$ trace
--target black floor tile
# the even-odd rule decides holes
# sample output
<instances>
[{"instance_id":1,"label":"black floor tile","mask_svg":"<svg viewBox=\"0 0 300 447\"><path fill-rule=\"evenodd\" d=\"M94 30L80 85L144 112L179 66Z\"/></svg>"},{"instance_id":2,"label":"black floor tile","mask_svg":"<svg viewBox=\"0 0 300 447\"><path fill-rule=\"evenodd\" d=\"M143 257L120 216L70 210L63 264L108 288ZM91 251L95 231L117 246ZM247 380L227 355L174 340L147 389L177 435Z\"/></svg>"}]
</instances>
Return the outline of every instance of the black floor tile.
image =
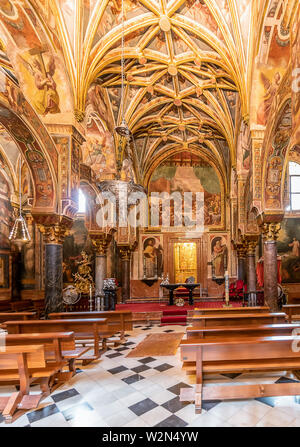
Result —
<instances>
[{"instance_id":1,"label":"black floor tile","mask_svg":"<svg viewBox=\"0 0 300 447\"><path fill-rule=\"evenodd\" d=\"M173 368L173 366L166 363L165 363L163 364L162 364L158 366L153 368L154 369L160 372L166 371L172 368Z\"/></svg>"},{"instance_id":2,"label":"black floor tile","mask_svg":"<svg viewBox=\"0 0 300 447\"><path fill-rule=\"evenodd\" d=\"M129 385L136 382L144 379L145 378L138 374L137 374L130 376L126 378L123 378L122 380Z\"/></svg>"},{"instance_id":3,"label":"black floor tile","mask_svg":"<svg viewBox=\"0 0 300 447\"><path fill-rule=\"evenodd\" d=\"M156 360L155 358L151 357L145 357L147 358L140 359L139 362L144 364L149 363Z\"/></svg>"},{"instance_id":4,"label":"black floor tile","mask_svg":"<svg viewBox=\"0 0 300 447\"><path fill-rule=\"evenodd\" d=\"M274 383L298 383L298 381L296 380L285 377L281 377Z\"/></svg>"},{"instance_id":5,"label":"black floor tile","mask_svg":"<svg viewBox=\"0 0 300 447\"><path fill-rule=\"evenodd\" d=\"M167 333L176 332L174 330L164 330L163 332Z\"/></svg>"},{"instance_id":6,"label":"black floor tile","mask_svg":"<svg viewBox=\"0 0 300 447\"><path fill-rule=\"evenodd\" d=\"M129 346L134 345L137 343L131 342L127 342L123 344L125 345L123 346Z\"/></svg>"},{"instance_id":7,"label":"black floor tile","mask_svg":"<svg viewBox=\"0 0 300 447\"><path fill-rule=\"evenodd\" d=\"M42 408L29 413L27 415L29 422L32 423L40 420L54 414L58 413L59 411L58 407L54 404L53 404Z\"/></svg>"},{"instance_id":8,"label":"black floor tile","mask_svg":"<svg viewBox=\"0 0 300 447\"><path fill-rule=\"evenodd\" d=\"M113 353L105 356L108 358L114 358L122 355L122 354L118 352L115 352Z\"/></svg>"},{"instance_id":9,"label":"black floor tile","mask_svg":"<svg viewBox=\"0 0 300 447\"><path fill-rule=\"evenodd\" d=\"M150 399L148 398L135 404L128 408L138 416L140 416L143 414L144 414L158 406L158 404L157 404Z\"/></svg>"},{"instance_id":10,"label":"black floor tile","mask_svg":"<svg viewBox=\"0 0 300 447\"><path fill-rule=\"evenodd\" d=\"M234 379L240 375L240 373L224 373L226 374L221 374L224 376L231 379Z\"/></svg>"},{"instance_id":11,"label":"black floor tile","mask_svg":"<svg viewBox=\"0 0 300 447\"><path fill-rule=\"evenodd\" d=\"M115 351L120 352L130 349L128 347L124 346L121 347L117 348L114 348Z\"/></svg>"},{"instance_id":12,"label":"black floor tile","mask_svg":"<svg viewBox=\"0 0 300 447\"><path fill-rule=\"evenodd\" d=\"M80 394L78 392L76 389L73 388L66 391L61 392L51 396L54 402L59 402L66 399L73 397Z\"/></svg>"},{"instance_id":13,"label":"black floor tile","mask_svg":"<svg viewBox=\"0 0 300 447\"><path fill-rule=\"evenodd\" d=\"M187 402L180 402L180 400L179 396L176 396L176 397L168 401L161 405L163 407L172 413L175 413L183 408L190 404Z\"/></svg>"},{"instance_id":14,"label":"black floor tile","mask_svg":"<svg viewBox=\"0 0 300 447\"><path fill-rule=\"evenodd\" d=\"M123 366L118 366L120 367L116 367L112 369L106 370L112 374L117 374L124 371L128 370L128 368Z\"/></svg>"},{"instance_id":15,"label":"black floor tile","mask_svg":"<svg viewBox=\"0 0 300 447\"><path fill-rule=\"evenodd\" d=\"M180 394L180 389L183 388L191 388L191 386L186 384L186 383L181 382L167 389L167 390L179 396Z\"/></svg>"},{"instance_id":16,"label":"black floor tile","mask_svg":"<svg viewBox=\"0 0 300 447\"><path fill-rule=\"evenodd\" d=\"M211 410L213 408L222 402L221 400L202 400L202 408L207 411Z\"/></svg>"},{"instance_id":17,"label":"black floor tile","mask_svg":"<svg viewBox=\"0 0 300 447\"><path fill-rule=\"evenodd\" d=\"M136 373L140 373L147 370L152 369L149 366L145 365L140 365L140 366L132 368L130 369Z\"/></svg>"},{"instance_id":18,"label":"black floor tile","mask_svg":"<svg viewBox=\"0 0 300 447\"><path fill-rule=\"evenodd\" d=\"M174 415L172 415L163 421L156 425L154 426L157 427L184 427L188 425L189 424L182 419L173 414Z\"/></svg>"},{"instance_id":19,"label":"black floor tile","mask_svg":"<svg viewBox=\"0 0 300 447\"><path fill-rule=\"evenodd\" d=\"M93 411L93 407L89 404L86 402L84 402L84 403L77 405L71 407L63 411L62 412L66 420L67 421L68 421L75 418L76 417L80 416L80 413L84 413L84 417L86 417L86 412L89 411Z\"/></svg>"},{"instance_id":20,"label":"black floor tile","mask_svg":"<svg viewBox=\"0 0 300 447\"><path fill-rule=\"evenodd\" d=\"M140 329L144 331L150 330L153 328L151 327L147 327L145 328Z\"/></svg>"}]
</instances>

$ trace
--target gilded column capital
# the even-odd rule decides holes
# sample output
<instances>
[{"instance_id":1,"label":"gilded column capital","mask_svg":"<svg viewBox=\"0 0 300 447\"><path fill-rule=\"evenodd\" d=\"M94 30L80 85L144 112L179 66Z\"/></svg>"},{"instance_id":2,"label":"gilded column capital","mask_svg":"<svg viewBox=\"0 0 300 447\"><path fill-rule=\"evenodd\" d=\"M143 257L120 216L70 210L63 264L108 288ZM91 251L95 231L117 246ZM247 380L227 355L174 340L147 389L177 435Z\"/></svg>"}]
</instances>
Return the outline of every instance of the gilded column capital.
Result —
<instances>
[{"instance_id":1,"label":"gilded column capital","mask_svg":"<svg viewBox=\"0 0 300 447\"><path fill-rule=\"evenodd\" d=\"M111 234L103 233L91 233L90 231L89 235L91 239L94 248L97 255L104 256L106 255L107 251L108 248L112 239L112 235Z\"/></svg>"},{"instance_id":2,"label":"gilded column capital","mask_svg":"<svg viewBox=\"0 0 300 447\"><path fill-rule=\"evenodd\" d=\"M281 225L280 223L270 222L265 222L260 225L261 230L263 237L266 242L276 242L279 236L280 228L281 230Z\"/></svg>"},{"instance_id":3,"label":"gilded column capital","mask_svg":"<svg viewBox=\"0 0 300 447\"><path fill-rule=\"evenodd\" d=\"M118 246L119 253L122 260L130 260L131 256L132 248L129 246Z\"/></svg>"},{"instance_id":4,"label":"gilded column capital","mask_svg":"<svg viewBox=\"0 0 300 447\"><path fill-rule=\"evenodd\" d=\"M258 243L258 235L248 234L249 235L245 235L244 238L246 249L248 255L251 256L255 255L255 251Z\"/></svg>"},{"instance_id":5,"label":"gilded column capital","mask_svg":"<svg viewBox=\"0 0 300 447\"><path fill-rule=\"evenodd\" d=\"M64 224L43 225L39 224L38 226L40 231L43 235L45 244L63 244L65 237L69 235L70 229Z\"/></svg>"},{"instance_id":6,"label":"gilded column capital","mask_svg":"<svg viewBox=\"0 0 300 447\"><path fill-rule=\"evenodd\" d=\"M245 241L240 241L235 243L234 244L234 249L235 249L237 253L237 257L240 258L245 258L246 256L247 251L247 247L245 243Z\"/></svg>"}]
</instances>

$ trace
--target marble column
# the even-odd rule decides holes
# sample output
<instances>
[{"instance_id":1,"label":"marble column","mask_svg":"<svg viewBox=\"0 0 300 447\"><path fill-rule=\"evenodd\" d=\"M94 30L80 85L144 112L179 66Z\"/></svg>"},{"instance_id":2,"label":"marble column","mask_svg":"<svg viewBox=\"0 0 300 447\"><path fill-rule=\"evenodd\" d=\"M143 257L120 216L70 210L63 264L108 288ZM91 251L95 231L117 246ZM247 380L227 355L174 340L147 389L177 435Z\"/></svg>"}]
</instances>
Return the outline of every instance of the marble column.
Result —
<instances>
[{"instance_id":1,"label":"marble column","mask_svg":"<svg viewBox=\"0 0 300 447\"><path fill-rule=\"evenodd\" d=\"M246 279L246 265L245 267L246 261L246 248L244 243L242 242L238 242L236 245L237 258L238 270L238 275L237 279L245 281Z\"/></svg>"},{"instance_id":2,"label":"marble column","mask_svg":"<svg viewBox=\"0 0 300 447\"><path fill-rule=\"evenodd\" d=\"M278 303L277 275L277 246L276 242L281 227L280 223L275 223L263 223L262 228L264 239L264 255L263 253L264 261L264 296L265 304L270 307L271 312L275 312L279 310Z\"/></svg>"},{"instance_id":3,"label":"marble column","mask_svg":"<svg viewBox=\"0 0 300 447\"><path fill-rule=\"evenodd\" d=\"M256 261L255 257L257 242L257 237L249 238L246 237L247 251L247 290L248 292L252 292L256 291L256 284L257 280L256 275Z\"/></svg>"},{"instance_id":4,"label":"marble column","mask_svg":"<svg viewBox=\"0 0 300 447\"><path fill-rule=\"evenodd\" d=\"M96 253L95 272L95 286L96 290L102 293L104 279L107 277L107 250L109 246L112 237L110 234L102 233L90 233L90 237L92 241Z\"/></svg>"},{"instance_id":5,"label":"marble column","mask_svg":"<svg viewBox=\"0 0 300 447\"><path fill-rule=\"evenodd\" d=\"M43 225L39 226L41 232L44 236L45 250L45 311L46 317L49 313L56 312L62 312L64 308L62 297L63 283L63 270L62 266L63 262L63 241L68 232L66 225L61 223L47 226Z\"/></svg>"},{"instance_id":6,"label":"marble column","mask_svg":"<svg viewBox=\"0 0 300 447\"><path fill-rule=\"evenodd\" d=\"M121 268L122 288L122 301L123 303L130 299L130 271L131 253L131 249L127 246L123 246L125 247L119 247L118 246L121 260Z\"/></svg>"}]
</instances>

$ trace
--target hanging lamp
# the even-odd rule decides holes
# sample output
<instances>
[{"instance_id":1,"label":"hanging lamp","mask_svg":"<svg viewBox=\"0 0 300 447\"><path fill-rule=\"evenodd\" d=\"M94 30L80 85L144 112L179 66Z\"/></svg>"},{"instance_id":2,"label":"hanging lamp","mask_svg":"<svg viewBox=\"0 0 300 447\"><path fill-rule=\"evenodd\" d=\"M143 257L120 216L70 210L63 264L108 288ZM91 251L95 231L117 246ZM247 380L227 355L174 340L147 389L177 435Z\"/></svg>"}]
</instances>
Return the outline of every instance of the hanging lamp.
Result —
<instances>
[{"instance_id":1,"label":"hanging lamp","mask_svg":"<svg viewBox=\"0 0 300 447\"><path fill-rule=\"evenodd\" d=\"M30 242L31 238L29 232L26 222L22 215L22 197L21 182L22 178L21 167L21 159L20 157L19 174L19 216L15 220L13 227L9 235L9 240L20 248L26 243Z\"/></svg>"},{"instance_id":2,"label":"hanging lamp","mask_svg":"<svg viewBox=\"0 0 300 447\"><path fill-rule=\"evenodd\" d=\"M129 139L132 135L132 134L127 124L125 117L125 96L124 92L125 76L125 40L124 36L125 32L124 23L124 0L122 0L122 26L121 49L121 110L122 120L120 125L115 128L116 133L122 137Z\"/></svg>"}]
</instances>

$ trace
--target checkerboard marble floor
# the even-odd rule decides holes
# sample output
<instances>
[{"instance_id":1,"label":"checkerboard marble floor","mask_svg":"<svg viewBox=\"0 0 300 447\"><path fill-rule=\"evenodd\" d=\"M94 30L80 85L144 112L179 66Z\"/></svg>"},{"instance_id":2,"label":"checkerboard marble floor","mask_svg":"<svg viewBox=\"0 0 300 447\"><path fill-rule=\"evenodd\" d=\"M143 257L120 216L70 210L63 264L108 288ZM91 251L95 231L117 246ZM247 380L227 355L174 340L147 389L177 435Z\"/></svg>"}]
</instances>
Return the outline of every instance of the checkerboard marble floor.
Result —
<instances>
[{"instance_id":1,"label":"checkerboard marble floor","mask_svg":"<svg viewBox=\"0 0 300 447\"><path fill-rule=\"evenodd\" d=\"M204 401L202 414L195 414L193 404L179 402L180 388L194 386L193 376L187 376L181 369L179 350L175 356L162 357L126 358L127 353L139 343L148 333L169 332L184 332L184 326L172 326L166 327L137 325L129 335L125 344L109 349L100 360L78 370L76 375L42 402L37 410L25 413L12 424L5 425L0 414L0 426L65 427L216 427L257 427L283 426L300 427L300 396L279 397L233 401ZM221 383L271 383L297 379L282 372L270 377L266 374L218 375L207 378L206 385ZM7 395L14 387L0 387L0 395ZM31 391L38 392L39 388L35 386Z\"/></svg>"}]
</instances>

